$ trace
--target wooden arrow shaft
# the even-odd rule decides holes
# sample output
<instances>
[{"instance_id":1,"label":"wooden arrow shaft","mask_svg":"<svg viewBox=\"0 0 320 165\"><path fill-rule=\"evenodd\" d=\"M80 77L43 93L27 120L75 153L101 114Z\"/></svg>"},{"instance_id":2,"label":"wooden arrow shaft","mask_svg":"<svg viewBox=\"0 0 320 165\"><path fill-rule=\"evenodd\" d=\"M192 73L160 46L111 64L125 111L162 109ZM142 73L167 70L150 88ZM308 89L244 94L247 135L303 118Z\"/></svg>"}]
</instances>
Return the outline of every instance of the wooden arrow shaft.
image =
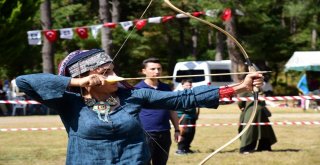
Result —
<instances>
[{"instance_id":1,"label":"wooden arrow shaft","mask_svg":"<svg viewBox=\"0 0 320 165\"><path fill-rule=\"evenodd\" d=\"M225 73L209 74L193 75L185 75L169 76L165 76L149 77L143 77L127 78L122 78L121 82L122 81L129 80L135 80L152 79L160 79L177 78L182 78L195 77L212 76L216 76L233 75L238 75L254 73L269 73L272 71L259 71L257 72L247 72L231 73Z\"/></svg>"}]
</instances>

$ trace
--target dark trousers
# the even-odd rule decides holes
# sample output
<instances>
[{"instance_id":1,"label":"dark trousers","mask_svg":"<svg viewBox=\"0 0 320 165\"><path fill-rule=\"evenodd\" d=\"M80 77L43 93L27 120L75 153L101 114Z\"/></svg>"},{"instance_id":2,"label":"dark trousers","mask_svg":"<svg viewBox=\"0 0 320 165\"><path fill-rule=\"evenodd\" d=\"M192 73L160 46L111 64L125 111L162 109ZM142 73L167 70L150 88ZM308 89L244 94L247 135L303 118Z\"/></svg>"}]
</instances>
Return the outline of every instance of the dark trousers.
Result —
<instances>
[{"instance_id":1,"label":"dark trousers","mask_svg":"<svg viewBox=\"0 0 320 165\"><path fill-rule=\"evenodd\" d=\"M271 151L271 145L269 140L267 139L260 139L259 142L257 149L257 151ZM257 143L257 141L255 141L250 144L244 147L242 147L240 148L240 152L243 152L254 151L256 147Z\"/></svg>"},{"instance_id":2,"label":"dark trousers","mask_svg":"<svg viewBox=\"0 0 320 165\"><path fill-rule=\"evenodd\" d=\"M194 138L195 132L196 127L182 127L184 128L180 129L180 133L183 138L182 139L179 143L178 141L178 150L190 151L190 145ZM196 124L196 120L194 119L188 119L184 118L180 123L180 125L187 125L192 124L192 125Z\"/></svg>"},{"instance_id":3,"label":"dark trousers","mask_svg":"<svg viewBox=\"0 0 320 165\"><path fill-rule=\"evenodd\" d=\"M152 165L166 165L168 159L170 146L171 146L171 134L169 129L168 131L156 132L148 132L147 139L148 144L151 155L151 162L148 164L150 165L152 161Z\"/></svg>"}]
</instances>

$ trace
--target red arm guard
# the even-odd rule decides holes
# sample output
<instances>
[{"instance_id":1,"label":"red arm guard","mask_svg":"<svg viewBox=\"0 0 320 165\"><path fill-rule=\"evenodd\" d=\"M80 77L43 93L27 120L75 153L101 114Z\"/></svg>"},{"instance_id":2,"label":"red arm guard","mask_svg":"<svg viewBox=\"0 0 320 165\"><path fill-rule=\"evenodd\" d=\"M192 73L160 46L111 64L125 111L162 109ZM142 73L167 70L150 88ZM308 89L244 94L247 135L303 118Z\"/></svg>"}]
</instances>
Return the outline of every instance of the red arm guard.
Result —
<instances>
[{"instance_id":1,"label":"red arm guard","mask_svg":"<svg viewBox=\"0 0 320 165\"><path fill-rule=\"evenodd\" d=\"M233 88L231 87L225 86L227 87L223 87L219 89L219 95L220 99L225 98L229 98L231 100L235 92Z\"/></svg>"}]
</instances>

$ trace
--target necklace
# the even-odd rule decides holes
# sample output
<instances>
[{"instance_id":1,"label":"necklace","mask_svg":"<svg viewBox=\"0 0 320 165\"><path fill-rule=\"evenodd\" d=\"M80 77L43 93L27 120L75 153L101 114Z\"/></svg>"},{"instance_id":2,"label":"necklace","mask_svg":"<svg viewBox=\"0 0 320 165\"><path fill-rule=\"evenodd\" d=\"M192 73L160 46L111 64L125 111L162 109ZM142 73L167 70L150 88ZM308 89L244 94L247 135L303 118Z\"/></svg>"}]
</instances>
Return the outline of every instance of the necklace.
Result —
<instances>
[{"instance_id":1,"label":"necklace","mask_svg":"<svg viewBox=\"0 0 320 165\"><path fill-rule=\"evenodd\" d=\"M97 113L99 120L101 120L105 122L109 122L109 114L111 110L111 107L118 105L118 101L114 98L111 95L109 98L104 101L97 101L96 99L92 98L85 98L84 100L86 105L93 108L92 109L92 110Z\"/></svg>"},{"instance_id":2,"label":"necklace","mask_svg":"<svg viewBox=\"0 0 320 165\"><path fill-rule=\"evenodd\" d=\"M114 97L110 96L107 100L106 98L106 102L111 106L114 106L118 104L118 102Z\"/></svg>"},{"instance_id":3,"label":"necklace","mask_svg":"<svg viewBox=\"0 0 320 165\"><path fill-rule=\"evenodd\" d=\"M94 106L97 102L104 102L102 101L97 101L96 99L92 98L84 98L84 101L86 105L90 107ZM104 101L108 104L108 105L113 106L117 105L118 103L117 99L113 98L115 97L110 96L109 98Z\"/></svg>"}]
</instances>

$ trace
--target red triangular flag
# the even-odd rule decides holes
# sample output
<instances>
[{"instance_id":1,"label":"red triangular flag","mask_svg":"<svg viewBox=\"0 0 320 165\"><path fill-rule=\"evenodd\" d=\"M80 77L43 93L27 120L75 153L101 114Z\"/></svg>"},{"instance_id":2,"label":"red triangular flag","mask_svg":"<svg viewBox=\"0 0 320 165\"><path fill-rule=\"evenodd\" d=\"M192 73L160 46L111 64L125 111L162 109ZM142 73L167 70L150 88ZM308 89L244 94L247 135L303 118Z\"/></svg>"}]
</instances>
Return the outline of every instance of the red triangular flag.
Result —
<instances>
[{"instance_id":1,"label":"red triangular flag","mask_svg":"<svg viewBox=\"0 0 320 165\"><path fill-rule=\"evenodd\" d=\"M85 39L88 38L88 29L85 27L78 27L80 28L76 28L76 32L81 39Z\"/></svg>"},{"instance_id":2,"label":"red triangular flag","mask_svg":"<svg viewBox=\"0 0 320 165\"><path fill-rule=\"evenodd\" d=\"M200 11L202 12L193 12L192 15L196 17L200 17L199 16L204 14L204 12Z\"/></svg>"},{"instance_id":3,"label":"red triangular flag","mask_svg":"<svg viewBox=\"0 0 320 165\"><path fill-rule=\"evenodd\" d=\"M114 28L118 25L117 24L112 22L107 22L109 23L104 23L104 27L113 28Z\"/></svg>"},{"instance_id":4,"label":"red triangular flag","mask_svg":"<svg viewBox=\"0 0 320 165\"><path fill-rule=\"evenodd\" d=\"M136 24L136 29L139 30L140 30L147 24L147 20L145 19L140 20L136 21L135 26Z\"/></svg>"},{"instance_id":5,"label":"red triangular flag","mask_svg":"<svg viewBox=\"0 0 320 165\"><path fill-rule=\"evenodd\" d=\"M174 18L174 16L163 16L162 19L163 24L164 23Z\"/></svg>"},{"instance_id":6,"label":"red triangular flag","mask_svg":"<svg viewBox=\"0 0 320 165\"><path fill-rule=\"evenodd\" d=\"M232 14L232 10L229 8L228 8L224 10L221 16L221 19L224 21L229 21L231 18Z\"/></svg>"},{"instance_id":7,"label":"red triangular flag","mask_svg":"<svg viewBox=\"0 0 320 165\"><path fill-rule=\"evenodd\" d=\"M49 42L55 42L57 39L57 31L55 30L44 30L44 34L46 38L47 38Z\"/></svg>"}]
</instances>

